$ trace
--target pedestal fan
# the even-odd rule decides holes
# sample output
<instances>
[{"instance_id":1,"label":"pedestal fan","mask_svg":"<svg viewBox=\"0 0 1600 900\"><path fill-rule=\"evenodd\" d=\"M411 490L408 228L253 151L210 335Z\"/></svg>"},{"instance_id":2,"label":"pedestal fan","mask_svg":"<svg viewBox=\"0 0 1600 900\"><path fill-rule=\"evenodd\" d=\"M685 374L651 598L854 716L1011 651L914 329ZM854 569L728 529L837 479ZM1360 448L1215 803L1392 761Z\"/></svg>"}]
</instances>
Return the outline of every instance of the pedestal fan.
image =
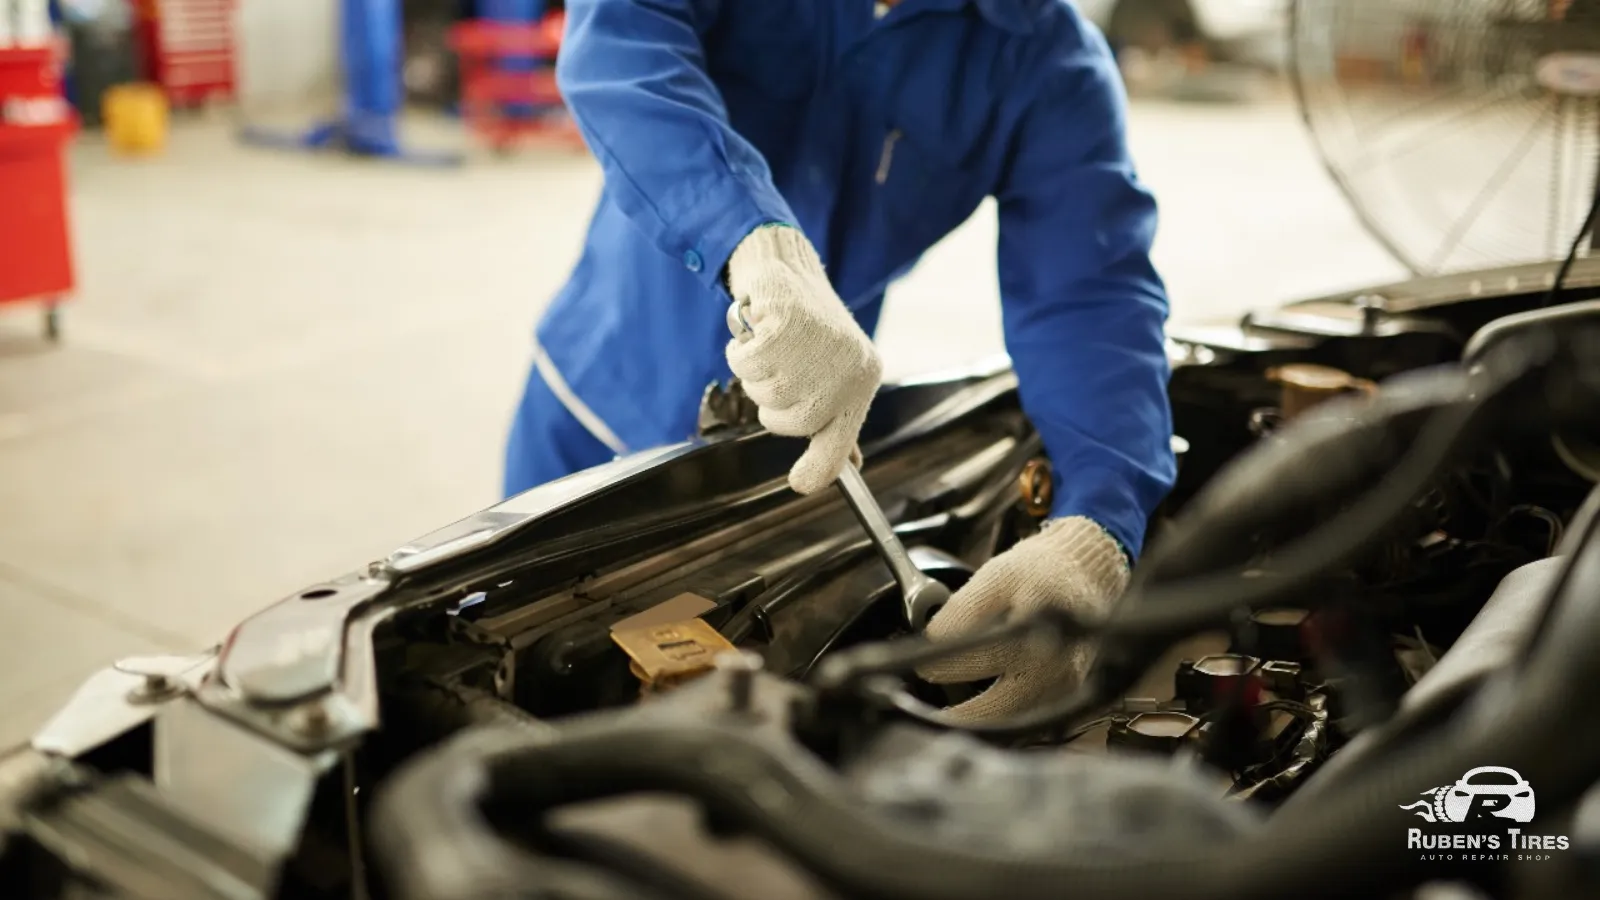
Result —
<instances>
[{"instance_id":1,"label":"pedestal fan","mask_svg":"<svg viewBox=\"0 0 1600 900\"><path fill-rule=\"evenodd\" d=\"M1297 0L1291 21L1292 77L1307 124L1327 166L1369 229L1397 258L1419 275L1564 258L1581 228L1580 253L1588 253L1593 222L1586 222L1600 186L1600 0Z\"/></svg>"}]
</instances>

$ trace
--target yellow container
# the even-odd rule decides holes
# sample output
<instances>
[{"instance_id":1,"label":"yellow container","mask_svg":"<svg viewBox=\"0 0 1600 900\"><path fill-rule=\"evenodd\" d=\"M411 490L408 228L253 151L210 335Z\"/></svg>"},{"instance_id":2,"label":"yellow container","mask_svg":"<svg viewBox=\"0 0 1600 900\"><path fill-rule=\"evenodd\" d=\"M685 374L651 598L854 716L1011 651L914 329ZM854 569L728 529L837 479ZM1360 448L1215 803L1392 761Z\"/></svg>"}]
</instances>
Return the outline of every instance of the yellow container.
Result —
<instances>
[{"instance_id":1,"label":"yellow container","mask_svg":"<svg viewBox=\"0 0 1600 900\"><path fill-rule=\"evenodd\" d=\"M106 91L102 99L102 112L106 134L112 150L124 155L150 155L160 153L165 147L168 129L168 104L164 94L156 85L140 83L113 86Z\"/></svg>"}]
</instances>

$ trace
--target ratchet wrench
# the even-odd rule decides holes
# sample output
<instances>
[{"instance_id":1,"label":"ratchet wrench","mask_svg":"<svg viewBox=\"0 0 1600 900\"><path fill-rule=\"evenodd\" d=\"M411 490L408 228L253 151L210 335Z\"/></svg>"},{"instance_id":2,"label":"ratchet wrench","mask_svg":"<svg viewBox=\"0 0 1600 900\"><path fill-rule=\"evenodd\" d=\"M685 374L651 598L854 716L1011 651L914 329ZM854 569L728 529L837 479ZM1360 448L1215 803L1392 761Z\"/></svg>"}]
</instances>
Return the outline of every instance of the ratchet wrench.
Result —
<instances>
[{"instance_id":1,"label":"ratchet wrench","mask_svg":"<svg viewBox=\"0 0 1600 900\"><path fill-rule=\"evenodd\" d=\"M906 621L912 630L921 631L935 610L950 600L951 593L945 585L927 575L916 567L860 472L853 463L847 461L838 481L840 489L900 588Z\"/></svg>"},{"instance_id":2,"label":"ratchet wrench","mask_svg":"<svg viewBox=\"0 0 1600 900\"><path fill-rule=\"evenodd\" d=\"M905 620L912 630L921 631L935 610L950 599L951 593L945 585L930 577L916 567L860 472L853 463L847 461L838 479L839 488L894 578L901 591ZM754 337L754 332L744 313L744 304L736 304L728 310L727 323L739 341L745 341Z\"/></svg>"}]
</instances>

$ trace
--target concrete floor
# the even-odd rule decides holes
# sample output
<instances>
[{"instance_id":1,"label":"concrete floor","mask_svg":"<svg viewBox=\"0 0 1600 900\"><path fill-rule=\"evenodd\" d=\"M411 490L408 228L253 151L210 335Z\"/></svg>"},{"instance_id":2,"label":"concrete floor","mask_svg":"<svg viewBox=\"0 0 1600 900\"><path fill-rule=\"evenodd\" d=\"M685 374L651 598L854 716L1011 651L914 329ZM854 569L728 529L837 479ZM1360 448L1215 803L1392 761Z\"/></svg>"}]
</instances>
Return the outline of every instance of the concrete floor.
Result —
<instances>
[{"instance_id":1,"label":"concrete floor","mask_svg":"<svg viewBox=\"0 0 1600 900\"><path fill-rule=\"evenodd\" d=\"M67 313L64 345L43 344L33 307L0 308L0 636L0 745L22 737L90 671L122 655L194 650L217 641L234 621L309 582L349 570L407 540L496 500L503 433L525 371L531 325L575 255L600 177L586 157L553 153L477 158L465 170L439 171L247 149L234 144L224 121L179 122L166 156L141 163L114 160L90 137L73 150L73 200L81 289ZM1248 308L1399 277L1401 272L1364 234L1324 176L1287 100L1277 95L1249 106L1138 105L1131 125L1137 159L1165 209L1157 253L1180 321L1231 316ZM901 376L999 350L992 211L986 210L935 250L891 296L881 336L891 374ZM439 124L418 123L418 144L459 139Z\"/></svg>"}]
</instances>

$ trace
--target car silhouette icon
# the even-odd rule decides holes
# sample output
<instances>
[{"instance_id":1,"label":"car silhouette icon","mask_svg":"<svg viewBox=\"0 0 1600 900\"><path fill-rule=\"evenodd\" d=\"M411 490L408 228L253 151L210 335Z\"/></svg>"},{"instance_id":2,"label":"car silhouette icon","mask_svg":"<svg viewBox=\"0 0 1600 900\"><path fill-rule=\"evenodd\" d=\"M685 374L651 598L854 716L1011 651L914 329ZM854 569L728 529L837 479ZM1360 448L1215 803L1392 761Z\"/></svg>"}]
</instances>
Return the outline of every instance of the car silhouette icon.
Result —
<instances>
[{"instance_id":1,"label":"car silhouette icon","mask_svg":"<svg viewBox=\"0 0 1600 900\"><path fill-rule=\"evenodd\" d=\"M1531 786L1514 770L1502 767L1486 766L1472 769L1446 790L1442 805L1445 818L1454 822L1465 822L1476 811L1522 823L1531 822L1535 812L1535 798Z\"/></svg>"}]
</instances>

